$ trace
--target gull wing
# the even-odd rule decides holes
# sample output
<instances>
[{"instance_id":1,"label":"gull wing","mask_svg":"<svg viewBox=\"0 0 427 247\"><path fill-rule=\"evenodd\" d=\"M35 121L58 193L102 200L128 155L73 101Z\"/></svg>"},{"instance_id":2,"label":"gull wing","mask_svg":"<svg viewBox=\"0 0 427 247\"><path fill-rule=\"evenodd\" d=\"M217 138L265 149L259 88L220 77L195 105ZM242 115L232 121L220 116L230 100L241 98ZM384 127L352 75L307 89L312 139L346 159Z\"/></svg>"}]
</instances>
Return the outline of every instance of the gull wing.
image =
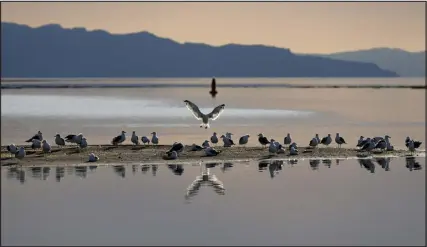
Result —
<instances>
[{"instance_id":1,"label":"gull wing","mask_svg":"<svg viewBox=\"0 0 427 247\"><path fill-rule=\"evenodd\" d=\"M214 108L211 113L207 114L209 115L207 116L213 120L216 120L221 114L224 110L225 106L225 104L221 104L223 105L220 105Z\"/></svg>"},{"instance_id":2,"label":"gull wing","mask_svg":"<svg viewBox=\"0 0 427 247\"><path fill-rule=\"evenodd\" d=\"M183 101L185 102L186 106L192 113L197 120L202 120L203 113L201 113L201 112L197 105L196 105L190 101L188 100Z\"/></svg>"}]
</instances>

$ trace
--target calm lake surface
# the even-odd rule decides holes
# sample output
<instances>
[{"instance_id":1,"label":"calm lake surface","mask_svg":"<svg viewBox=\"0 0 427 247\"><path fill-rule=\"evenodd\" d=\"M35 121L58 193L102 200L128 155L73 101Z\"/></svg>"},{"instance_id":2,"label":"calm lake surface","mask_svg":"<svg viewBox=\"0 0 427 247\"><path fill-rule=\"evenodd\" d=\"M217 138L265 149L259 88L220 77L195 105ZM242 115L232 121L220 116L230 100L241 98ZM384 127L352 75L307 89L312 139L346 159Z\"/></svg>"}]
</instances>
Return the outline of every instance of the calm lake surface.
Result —
<instances>
[{"instance_id":1,"label":"calm lake surface","mask_svg":"<svg viewBox=\"0 0 427 247\"><path fill-rule=\"evenodd\" d=\"M1 237L2 245L378 245L425 245L425 159L394 158L386 162L382 160L363 161L353 160L310 161L306 160L277 162L211 163L176 165L112 165L106 166L2 168L1 183L2 188ZM202 173L210 172L204 181L197 181Z\"/></svg>"}]
</instances>

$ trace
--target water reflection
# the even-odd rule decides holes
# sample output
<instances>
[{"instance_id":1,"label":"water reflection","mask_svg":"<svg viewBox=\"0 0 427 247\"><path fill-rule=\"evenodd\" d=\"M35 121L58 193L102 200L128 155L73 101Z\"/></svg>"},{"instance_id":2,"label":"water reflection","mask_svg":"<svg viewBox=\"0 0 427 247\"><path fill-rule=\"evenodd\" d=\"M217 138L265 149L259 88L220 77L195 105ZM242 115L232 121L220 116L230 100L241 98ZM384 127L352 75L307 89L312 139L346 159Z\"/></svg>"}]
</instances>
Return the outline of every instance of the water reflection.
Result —
<instances>
[{"instance_id":1,"label":"water reflection","mask_svg":"<svg viewBox=\"0 0 427 247\"><path fill-rule=\"evenodd\" d=\"M409 171L417 170L421 170L422 168L420 164L416 161L415 157L406 157L405 159L406 163L406 167L410 170Z\"/></svg>"},{"instance_id":2,"label":"water reflection","mask_svg":"<svg viewBox=\"0 0 427 247\"><path fill-rule=\"evenodd\" d=\"M79 178L84 179L88 178L88 171L91 175L97 171L98 165L92 165L90 166L58 166L54 167L44 166L32 166L28 167L12 166L7 168L5 175L7 179L14 179L18 180L22 183L26 183L26 175L29 174L33 178L37 180L47 180L53 168L56 182L61 182L66 175L70 176L74 175ZM224 173L233 170L234 164L230 162L206 162L202 167L201 173L198 177L200 185L194 185L196 191L201 184L206 183L213 185L211 179L216 179L215 175L211 174L210 169L217 167ZM284 163L288 163L288 169L298 165L298 160L294 159L292 160L260 160L256 169L260 172L268 171L271 178L275 178L284 167ZM357 161L361 168L365 169L370 173L375 173L376 164L387 172L391 171L390 164L394 158L388 157L377 157L369 159L358 159ZM143 175L151 169L153 177L162 169L157 165L140 164L142 165L133 165L128 169L132 169L132 174L137 175L140 168ZM310 169L314 171L320 169L320 162L327 168L332 168L333 159L312 159L308 161ZM410 171L423 169L416 157L409 157L405 157L406 168ZM163 165L176 176L182 176L187 165L177 164ZM113 165L112 167L115 174L122 178L126 178L126 165ZM335 159L336 166L344 159ZM218 193L223 193L220 188L219 184L216 188L219 190ZM195 164L193 165L200 166L200 164ZM252 166L248 162L247 165Z\"/></svg>"},{"instance_id":3,"label":"water reflection","mask_svg":"<svg viewBox=\"0 0 427 247\"><path fill-rule=\"evenodd\" d=\"M180 176L183 174L184 170L183 165L174 164L170 164L169 166L168 164L168 168L173 172L173 174Z\"/></svg>"},{"instance_id":4,"label":"water reflection","mask_svg":"<svg viewBox=\"0 0 427 247\"><path fill-rule=\"evenodd\" d=\"M375 173L375 165L372 161L371 159L358 159L358 161L360 165L360 166L364 168L372 173Z\"/></svg>"},{"instance_id":5,"label":"water reflection","mask_svg":"<svg viewBox=\"0 0 427 247\"><path fill-rule=\"evenodd\" d=\"M200 175L196 177L196 179L191 183L187 189L187 194L186 192L185 198L187 201L189 200L198 194L199 190L202 185L206 185L213 188L216 193L220 195L224 195L225 193L225 189L222 182L218 180L216 176L210 172L211 167L212 168L219 164L217 163L207 163L203 165L200 162Z\"/></svg>"}]
</instances>

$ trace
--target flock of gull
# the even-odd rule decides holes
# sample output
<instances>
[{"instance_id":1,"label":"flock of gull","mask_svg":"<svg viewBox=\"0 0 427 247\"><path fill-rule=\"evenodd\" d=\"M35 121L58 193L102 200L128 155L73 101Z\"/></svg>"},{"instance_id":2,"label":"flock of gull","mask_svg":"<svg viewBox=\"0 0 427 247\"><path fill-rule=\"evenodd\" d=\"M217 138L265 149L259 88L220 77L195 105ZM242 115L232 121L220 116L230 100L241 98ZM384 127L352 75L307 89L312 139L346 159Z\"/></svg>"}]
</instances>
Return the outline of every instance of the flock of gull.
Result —
<instances>
[{"instance_id":1,"label":"flock of gull","mask_svg":"<svg viewBox=\"0 0 427 247\"><path fill-rule=\"evenodd\" d=\"M221 139L223 143L223 147L231 147L236 145L232 139L233 134L228 132L219 137L215 131L209 140L205 140L200 146L194 143L190 146L190 151L203 151L207 157L216 156L221 153L221 150L217 150L210 144L217 145ZM261 133L258 136L258 143L265 148L268 144L268 153L275 154L285 153L287 146L289 151L289 155L299 155L298 147L296 143L292 141L292 136L288 133L284 138L283 145L274 139L269 139ZM375 150L388 151L393 151L394 149L390 142L391 137L387 135L383 137L364 138L362 135L355 146L361 151L365 151L369 153ZM87 138L81 133L77 134L70 134L62 138L60 134L56 134L54 141L58 147L63 147L68 143L75 144L80 150L88 147ZM52 151L52 147L43 136L42 131L37 131L39 132L25 142L31 142L31 147L33 150L42 149L44 156ZM143 145L159 145L159 139L156 132L151 132L151 138L146 136L138 137L133 130L130 141L135 145L140 145L140 140ZM320 145L329 146L333 141L330 133L321 139L317 133L308 143L308 148L316 150ZM173 160L178 158L180 153L184 151L185 145L180 142L174 142L171 148L167 151L163 157L166 160ZM6 149L16 158L21 159L25 157L26 153L23 146L19 147L14 144L9 144ZM413 140L409 136L405 140L405 144L411 153L421 146L422 142ZM112 138L111 144L116 146L126 141L126 132L122 130L120 134ZM347 144L344 138L337 132L334 140L338 148L343 144ZM238 143L241 146L246 147L251 136L247 134L240 137ZM100 159L94 153L89 153L89 162L94 162Z\"/></svg>"}]
</instances>

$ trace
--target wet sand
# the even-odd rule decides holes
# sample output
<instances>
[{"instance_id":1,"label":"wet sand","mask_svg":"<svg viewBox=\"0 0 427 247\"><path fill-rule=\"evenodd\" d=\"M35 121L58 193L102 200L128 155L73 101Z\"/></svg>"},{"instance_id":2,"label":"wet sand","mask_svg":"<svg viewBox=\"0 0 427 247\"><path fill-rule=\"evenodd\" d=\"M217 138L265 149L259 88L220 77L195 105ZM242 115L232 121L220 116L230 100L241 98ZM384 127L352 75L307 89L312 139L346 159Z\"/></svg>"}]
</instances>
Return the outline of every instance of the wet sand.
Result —
<instances>
[{"instance_id":1,"label":"wet sand","mask_svg":"<svg viewBox=\"0 0 427 247\"><path fill-rule=\"evenodd\" d=\"M117 146L109 145L93 145L81 151L76 147L72 146L68 146L61 148L53 147L51 153L45 156L41 150L32 150L29 146L25 146L27 156L23 159L19 160L11 156L3 145L1 152L1 165L5 166L18 164L24 166L55 164L56 166L65 165L81 164L88 161L88 153L94 153L100 158L98 163L133 163L137 162L146 163L169 163L194 162L208 160L251 160L272 159L329 158L369 157L368 152L362 152L357 149L351 148L321 147L314 149L306 147L298 147L299 155L290 155L288 150L283 153L274 155L270 154L267 147L235 147L227 148L218 146L214 148L222 152L214 157L206 157L204 151L191 151L191 146L186 146L184 152L182 152L176 160L164 160L165 152L171 148L171 145L145 146L121 145ZM410 155L410 152L406 150L393 150L395 151L373 152L371 156L393 156L402 157ZM413 155L425 154L423 152L418 152Z\"/></svg>"}]
</instances>

